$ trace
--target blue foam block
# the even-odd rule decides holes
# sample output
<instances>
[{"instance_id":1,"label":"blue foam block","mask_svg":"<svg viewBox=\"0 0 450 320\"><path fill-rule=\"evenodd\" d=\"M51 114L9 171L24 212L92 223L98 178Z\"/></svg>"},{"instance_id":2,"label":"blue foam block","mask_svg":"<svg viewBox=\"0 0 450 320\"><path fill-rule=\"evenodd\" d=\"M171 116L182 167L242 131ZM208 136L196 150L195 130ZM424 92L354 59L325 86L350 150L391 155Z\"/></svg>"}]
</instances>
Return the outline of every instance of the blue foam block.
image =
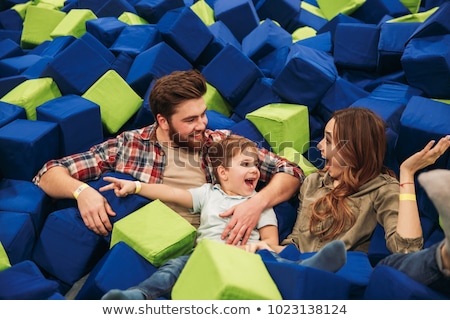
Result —
<instances>
[{"instance_id":1,"label":"blue foam block","mask_svg":"<svg viewBox=\"0 0 450 320\"><path fill-rule=\"evenodd\" d=\"M208 27L213 36L212 40L208 44L199 57L196 62L200 65L206 65L228 44L233 45L241 51L241 44L236 38L226 25L221 21L217 21Z\"/></svg>"},{"instance_id":2,"label":"blue foam block","mask_svg":"<svg viewBox=\"0 0 450 320\"><path fill-rule=\"evenodd\" d=\"M36 235L32 220L30 215L26 213L0 211L0 240L5 250L12 265L31 258L33 249L36 239Z\"/></svg>"},{"instance_id":3,"label":"blue foam block","mask_svg":"<svg viewBox=\"0 0 450 320\"><path fill-rule=\"evenodd\" d=\"M239 122L235 125L230 128L230 130L234 133L245 137L253 141L258 144L258 147L264 148L271 151L272 150L269 144L268 143L252 122L247 119L243 119L243 120Z\"/></svg>"},{"instance_id":4,"label":"blue foam block","mask_svg":"<svg viewBox=\"0 0 450 320\"><path fill-rule=\"evenodd\" d=\"M68 208L52 212L47 218L35 246L33 254L33 260L37 265L55 278L63 283L71 286L89 272L108 250L108 244L102 236L96 234L87 228L80 216L78 209L74 208Z\"/></svg>"},{"instance_id":5,"label":"blue foam block","mask_svg":"<svg viewBox=\"0 0 450 320\"><path fill-rule=\"evenodd\" d=\"M421 23L417 22L400 22L396 23L385 23L381 24L380 35L378 45L378 71L382 74L389 74L401 70L402 68L400 59L403 54L405 46L408 40Z\"/></svg>"},{"instance_id":6,"label":"blue foam block","mask_svg":"<svg viewBox=\"0 0 450 320\"><path fill-rule=\"evenodd\" d=\"M131 57L135 57L139 54L157 44L161 42L162 40L161 34L159 30L156 25L148 24L142 25L133 25L125 26L121 31L114 42L110 47L110 50L116 54L116 55L122 52L128 53Z\"/></svg>"},{"instance_id":7,"label":"blue foam block","mask_svg":"<svg viewBox=\"0 0 450 320\"><path fill-rule=\"evenodd\" d=\"M33 120L17 119L0 128L0 171L2 176L6 178L24 180L30 181L45 162L52 159L58 158L59 154L58 145L59 147L59 137L57 124L49 122Z\"/></svg>"},{"instance_id":8,"label":"blue foam block","mask_svg":"<svg viewBox=\"0 0 450 320\"><path fill-rule=\"evenodd\" d=\"M7 179L2 179L0 182L0 211L6 211L24 213L29 214L33 223L35 229L35 233L39 234L42 226L46 218L51 211L52 207L51 199L45 194L43 190L30 181Z\"/></svg>"},{"instance_id":9,"label":"blue foam block","mask_svg":"<svg viewBox=\"0 0 450 320\"><path fill-rule=\"evenodd\" d=\"M76 40L50 62L46 70L43 72L42 77L52 77L63 95L72 94L82 95L90 87L109 69L111 64L109 60L104 57L97 47L92 46L88 41L83 41L81 38ZM111 52L112 57L115 58Z\"/></svg>"},{"instance_id":10,"label":"blue foam block","mask_svg":"<svg viewBox=\"0 0 450 320\"><path fill-rule=\"evenodd\" d=\"M0 283L2 284L0 287L0 299L5 300L45 300L59 293L58 290L58 283L54 281L46 279L45 277L34 262L27 260L28 261L23 261L1 272L0 273Z\"/></svg>"},{"instance_id":11,"label":"blue foam block","mask_svg":"<svg viewBox=\"0 0 450 320\"><path fill-rule=\"evenodd\" d=\"M289 47L292 43L292 35L270 19L266 19L248 34L242 41L242 52L251 59L256 62L275 50L282 47Z\"/></svg>"},{"instance_id":12,"label":"blue foam block","mask_svg":"<svg viewBox=\"0 0 450 320\"><path fill-rule=\"evenodd\" d=\"M409 41L400 60L407 80L409 84L422 90L429 97L446 99L450 99L450 56L446 53L450 43L450 34L440 36L435 36L423 38L415 38Z\"/></svg>"},{"instance_id":13,"label":"blue foam block","mask_svg":"<svg viewBox=\"0 0 450 320\"><path fill-rule=\"evenodd\" d=\"M213 35L208 27L204 23L197 14L192 11L189 7L183 7L169 11L158 21L157 26L160 31L165 42L177 51L191 63L195 62L213 39Z\"/></svg>"},{"instance_id":14,"label":"blue foam block","mask_svg":"<svg viewBox=\"0 0 450 320\"><path fill-rule=\"evenodd\" d=\"M166 12L170 10L185 6L184 0L174 0L170 1L162 0L139 0L134 4L134 8L135 8L138 15L142 18L146 20L149 24L153 24L157 23Z\"/></svg>"},{"instance_id":15,"label":"blue foam block","mask_svg":"<svg viewBox=\"0 0 450 320\"><path fill-rule=\"evenodd\" d=\"M21 74L25 70L38 62L43 58L38 55L29 54L15 57L7 58L0 60L0 74L5 77L7 77Z\"/></svg>"},{"instance_id":16,"label":"blue foam block","mask_svg":"<svg viewBox=\"0 0 450 320\"><path fill-rule=\"evenodd\" d=\"M213 7L216 21L222 21L231 31L239 42L242 42L245 36L247 35L255 28L259 25L260 20L252 0L216 0Z\"/></svg>"},{"instance_id":17,"label":"blue foam block","mask_svg":"<svg viewBox=\"0 0 450 320\"><path fill-rule=\"evenodd\" d=\"M259 108L272 103L279 103L283 102L282 98L277 95L273 90L272 85L274 80L271 78L262 77L264 78L258 78L250 88L245 95L237 105L233 108L233 112L238 115L243 120L247 114L258 109Z\"/></svg>"},{"instance_id":18,"label":"blue foam block","mask_svg":"<svg viewBox=\"0 0 450 320\"><path fill-rule=\"evenodd\" d=\"M363 298L366 300L438 300L447 299L449 298L412 279L405 274L391 267L383 265L375 267L366 290Z\"/></svg>"},{"instance_id":19,"label":"blue foam block","mask_svg":"<svg viewBox=\"0 0 450 320\"><path fill-rule=\"evenodd\" d=\"M192 69L192 65L188 61L165 42L160 42L136 56L136 57L132 65L126 78L126 82L134 89L136 93L142 97L145 93L153 80L162 76L169 74L173 71L180 70L188 70Z\"/></svg>"},{"instance_id":20,"label":"blue foam block","mask_svg":"<svg viewBox=\"0 0 450 320\"><path fill-rule=\"evenodd\" d=\"M19 106L15 105L5 102L0 101L0 127L1 127L17 119L27 119L25 109Z\"/></svg>"},{"instance_id":21,"label":"blue foam block","mask_svg":"<svg viewBox=\"0 0 450 320\"><path fill-rule=\"evenodd\" d=\"M273 86L274 90L277 94L288 102L307 106L309 111L313 110L326 92L336 80L338 73L332 57L326 53L306 46L297 45L292 47L287 59L286 65L275 79Z\"/></svg>"},{"instance_id":22,"label":"blue foam block","mask_svg":"<svg viewBox=\"0 0 450 320\"><path fill-rule=\"evenodd\" d=\"M336 65L346 68L351 68L361 70L372 71L376 70L378 58L378 44L380 31L377 25L358 23L341 23L336 28L334 43L334 56Z\"/></svg>"},{"instance_id":23,"label":"blue foam block","mask_svg":"<svg viewBox=\"0 0 450 320\"><path fill-rule=\"evenodd\" d=\"M370 94L366 91L358 86L343 78L338 76L336 80L326 92L323 96L318 105L315 111L320 117L323 121L327 122L331 118L333 113L338 110L346 108L359 99L366 97Z\"/></svg>"},{"instance_id":24,"label":"blue foam block","mask_svg":"<svg viewBox=\"0 0 450 320\"><path fill-rule=\"evenodd\" d=\"M449 134L448 129L448 125L450 122L450 109L448 104L423 97L417 96L412 96L403 112L400 122L399 134L396 151L400 163L414 153L419 151L431 140L437 140ZM426 168L428 170L435 168L447 168L449 152L447 151L433 164Z\"/></svg>"},{"instance_id":25,"label":"blue foam block","mask_svg":"<svg viewBox=\"0 0 450 320\"><path fill-rule=\"evenodd\" d=\"M136 252L124 242L118 242L107 252L90 273L83 286L75 297L76 300L99 299L107 292L112 289L119 289L124 290L136 285L150 276L158 269Z\"/></svg>"},{"instance_id":26,"label":"blue foam block","mask_svg":"<svg viewBox=\"0 0 450 320\"><path fill-rule=\"evenodd\" d=\"M36 108L37 120L53 122L58 124L60 135L60 154L63 156L86 151L92 146L103 141L103 129L101 120L100 107L93 102L76 95L66 95L49 101Z\"/></svg>"},{"instance_id":27,"label":"blue foam block","mask_svg":"<svg viewBox=\"0 0 450 320\"><path fill-rule=\"evenodd\" d=\"M202 72L208 83L215 87L228 102L233 106L237 104L258 78L260 78L264 75L255 63L238 49L232 45L226 45L202 71ZM232 63L233 68L229 68Z\"/></svg>"},{"instance_id":28,"label":"blue foam block","mask_svg":"<svg viewBox=\"0 0 450 320\"><path fill-rule=\"evenodd\" d=\"M93 35L97 39L102 43L105 47L110 48L121 32L123 28L127 26L127 24L121 21L115 17L102 17L104 18L93 19L86 21L86 31Z\"/></svg>"},{"instance_id":29,"label":"blue foam block","mask_svg":"<svg viewBox=\"0 0 450 320\"><path fill-rule=\"evenodd\" d=\"M254 1L256 10L260 20L270 19L278 22L282 28L286 29L286 28L290 23L301 11L300 0L266 0L262 1Z\"/></svg>"}]
</instances>

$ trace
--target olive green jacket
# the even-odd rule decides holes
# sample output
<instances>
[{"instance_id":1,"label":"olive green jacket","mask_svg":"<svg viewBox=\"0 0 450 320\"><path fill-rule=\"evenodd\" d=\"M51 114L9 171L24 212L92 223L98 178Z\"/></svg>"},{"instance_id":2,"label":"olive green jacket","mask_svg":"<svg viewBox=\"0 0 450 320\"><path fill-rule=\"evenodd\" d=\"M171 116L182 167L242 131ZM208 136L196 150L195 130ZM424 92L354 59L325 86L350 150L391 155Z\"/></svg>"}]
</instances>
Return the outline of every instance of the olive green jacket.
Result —
<instances>
[{"instance_id":1,"label":"olive green jacket","mask_svg":"<svg viewBox=\"0 0 450 320\"><path fill-rule=\"evenodd\" d=\"M417 251L423 248L423 238L406 239L401 237L396 231L398 217L399 197L399 184L397 179L386 174L380 174L379 176L361 186L360 190L349 197L349 205L356 219L355 224L334 238L344 241L348 250L368 252L371 237L375 228L378 223L384 227L387 248L392 252L408 252ZM328 192L333 188L333 181L327 172L315 172L306 178L300 189L299 198L300 202L296 222L290 235L282 241L282 245L295 244L303 252L316 252L330 241L322 241L320 237L311 234L309 226L309 205ZM333 222L328 220L318 227L323 228Z\"/></svg>"}]
</instances>

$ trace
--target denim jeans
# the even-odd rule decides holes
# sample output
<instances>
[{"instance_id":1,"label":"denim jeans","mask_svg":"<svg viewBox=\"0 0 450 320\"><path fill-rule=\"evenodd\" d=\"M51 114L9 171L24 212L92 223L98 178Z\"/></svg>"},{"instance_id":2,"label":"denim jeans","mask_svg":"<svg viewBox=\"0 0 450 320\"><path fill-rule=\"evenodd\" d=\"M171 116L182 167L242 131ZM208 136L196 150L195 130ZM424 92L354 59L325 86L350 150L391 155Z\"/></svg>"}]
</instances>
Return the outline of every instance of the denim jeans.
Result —
<instances>
[{"instance_id":1,"label":"denim jeans","mask_svg":"<svg viewBox=\"0 0 450 320\"><path fill-rule=\"evenodd\" d=\"M441 263L441 247L443 243L441 242L417 252L406 254L398 253L390 255L385 258L378 263L380 265L386 265L394 268L406 274L413 279L445 295L450 295L450 276L447 270L443 271Z\"/></svg>"},{"instance_id":2,"label":"denim jeans","mask_svg":"<svg viewBox=\"0 0 450 320\"><path fill-rule=\"evenodd\" d=\"M148 278L140 283L136 286L129 289L138 289L143 292L147 299L151 299L153 300L162 297L167 299L171 299L171 292L173 287L190 256L190 254L168 260L165 264L161 265L157 271ZM269 251L279 262L296 263L300 263L300 261L292 261L279 257L278 254Z\"/></svg>"}]
</instances>

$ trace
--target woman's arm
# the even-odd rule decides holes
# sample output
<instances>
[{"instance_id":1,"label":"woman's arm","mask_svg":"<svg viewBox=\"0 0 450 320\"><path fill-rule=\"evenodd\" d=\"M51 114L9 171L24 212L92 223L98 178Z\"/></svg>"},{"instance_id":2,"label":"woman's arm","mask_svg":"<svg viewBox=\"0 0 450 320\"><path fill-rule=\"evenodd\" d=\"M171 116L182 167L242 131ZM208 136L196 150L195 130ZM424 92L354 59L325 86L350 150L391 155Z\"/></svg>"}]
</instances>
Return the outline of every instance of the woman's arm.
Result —
<instances>
[{"instance_id":1,"label":"woman's arm","mask_svg":"<svg viewBox=\"0 0 450 320\"><path fill-rule=\"evenodd\" d=\"M416 238L422 236L422 230L419 217L419 213L417 203L415 197L415 190L414 177L417 171L435 163L438 158L450 147L450 135L442 138L435 144L434 140L429 142L422 150L412 155L403 162L400 167L400 192L397 228L397 233L403 238Z\"/></svg>"},{"instance_id":2,"label":"woman's arm","mask_svg":"<svg viewBox=\"0 0 450 320\"><path fill-rule=\"evenodd\" d=\"M158 199L162 201L172 202L177 204L186 208L193 208L193 202L191 193L187 190L172 187L162 184L150 184L110 177L104 177L104 180L111 183L99 189L99 191L113 190L117 197L125 197L129 195L138 193L140 195L150 199ZM140 186L140 190L137 190Z\"/></svg>"}]
</instances>

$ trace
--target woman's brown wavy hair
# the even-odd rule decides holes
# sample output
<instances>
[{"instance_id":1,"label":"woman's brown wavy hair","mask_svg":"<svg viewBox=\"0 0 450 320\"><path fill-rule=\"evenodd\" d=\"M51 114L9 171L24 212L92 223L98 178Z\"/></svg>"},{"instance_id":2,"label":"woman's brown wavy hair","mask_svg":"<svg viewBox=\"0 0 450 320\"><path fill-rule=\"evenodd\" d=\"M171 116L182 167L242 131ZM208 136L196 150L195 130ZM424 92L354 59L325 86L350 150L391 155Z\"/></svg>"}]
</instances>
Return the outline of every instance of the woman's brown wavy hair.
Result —
<instances>
[{"instance_id":1,"label":"woman's brown wavy hair","mask_svg":"<svg viewBox=\"0 0 450 320\"><path fill-rule=\"evenodd\" d=\"M333 132L334 142L336 146L341 165L345 164L339 185L334 188L328 193L314 202L311 209L310 231L324 240L331 240L355 224L355 218L350 209L346 198L358 191L363 184L376 177L381 173L386 173L395 176L393 172L385 167L383 163L385 157L387 145L385 132L386 126L383 120L369 109L357 107L350 107L336 111L333 115L335 122ZM321 230L317 226L331 218L331 223L327 223L328 227Z\"/></svg>"}]
</instances>

